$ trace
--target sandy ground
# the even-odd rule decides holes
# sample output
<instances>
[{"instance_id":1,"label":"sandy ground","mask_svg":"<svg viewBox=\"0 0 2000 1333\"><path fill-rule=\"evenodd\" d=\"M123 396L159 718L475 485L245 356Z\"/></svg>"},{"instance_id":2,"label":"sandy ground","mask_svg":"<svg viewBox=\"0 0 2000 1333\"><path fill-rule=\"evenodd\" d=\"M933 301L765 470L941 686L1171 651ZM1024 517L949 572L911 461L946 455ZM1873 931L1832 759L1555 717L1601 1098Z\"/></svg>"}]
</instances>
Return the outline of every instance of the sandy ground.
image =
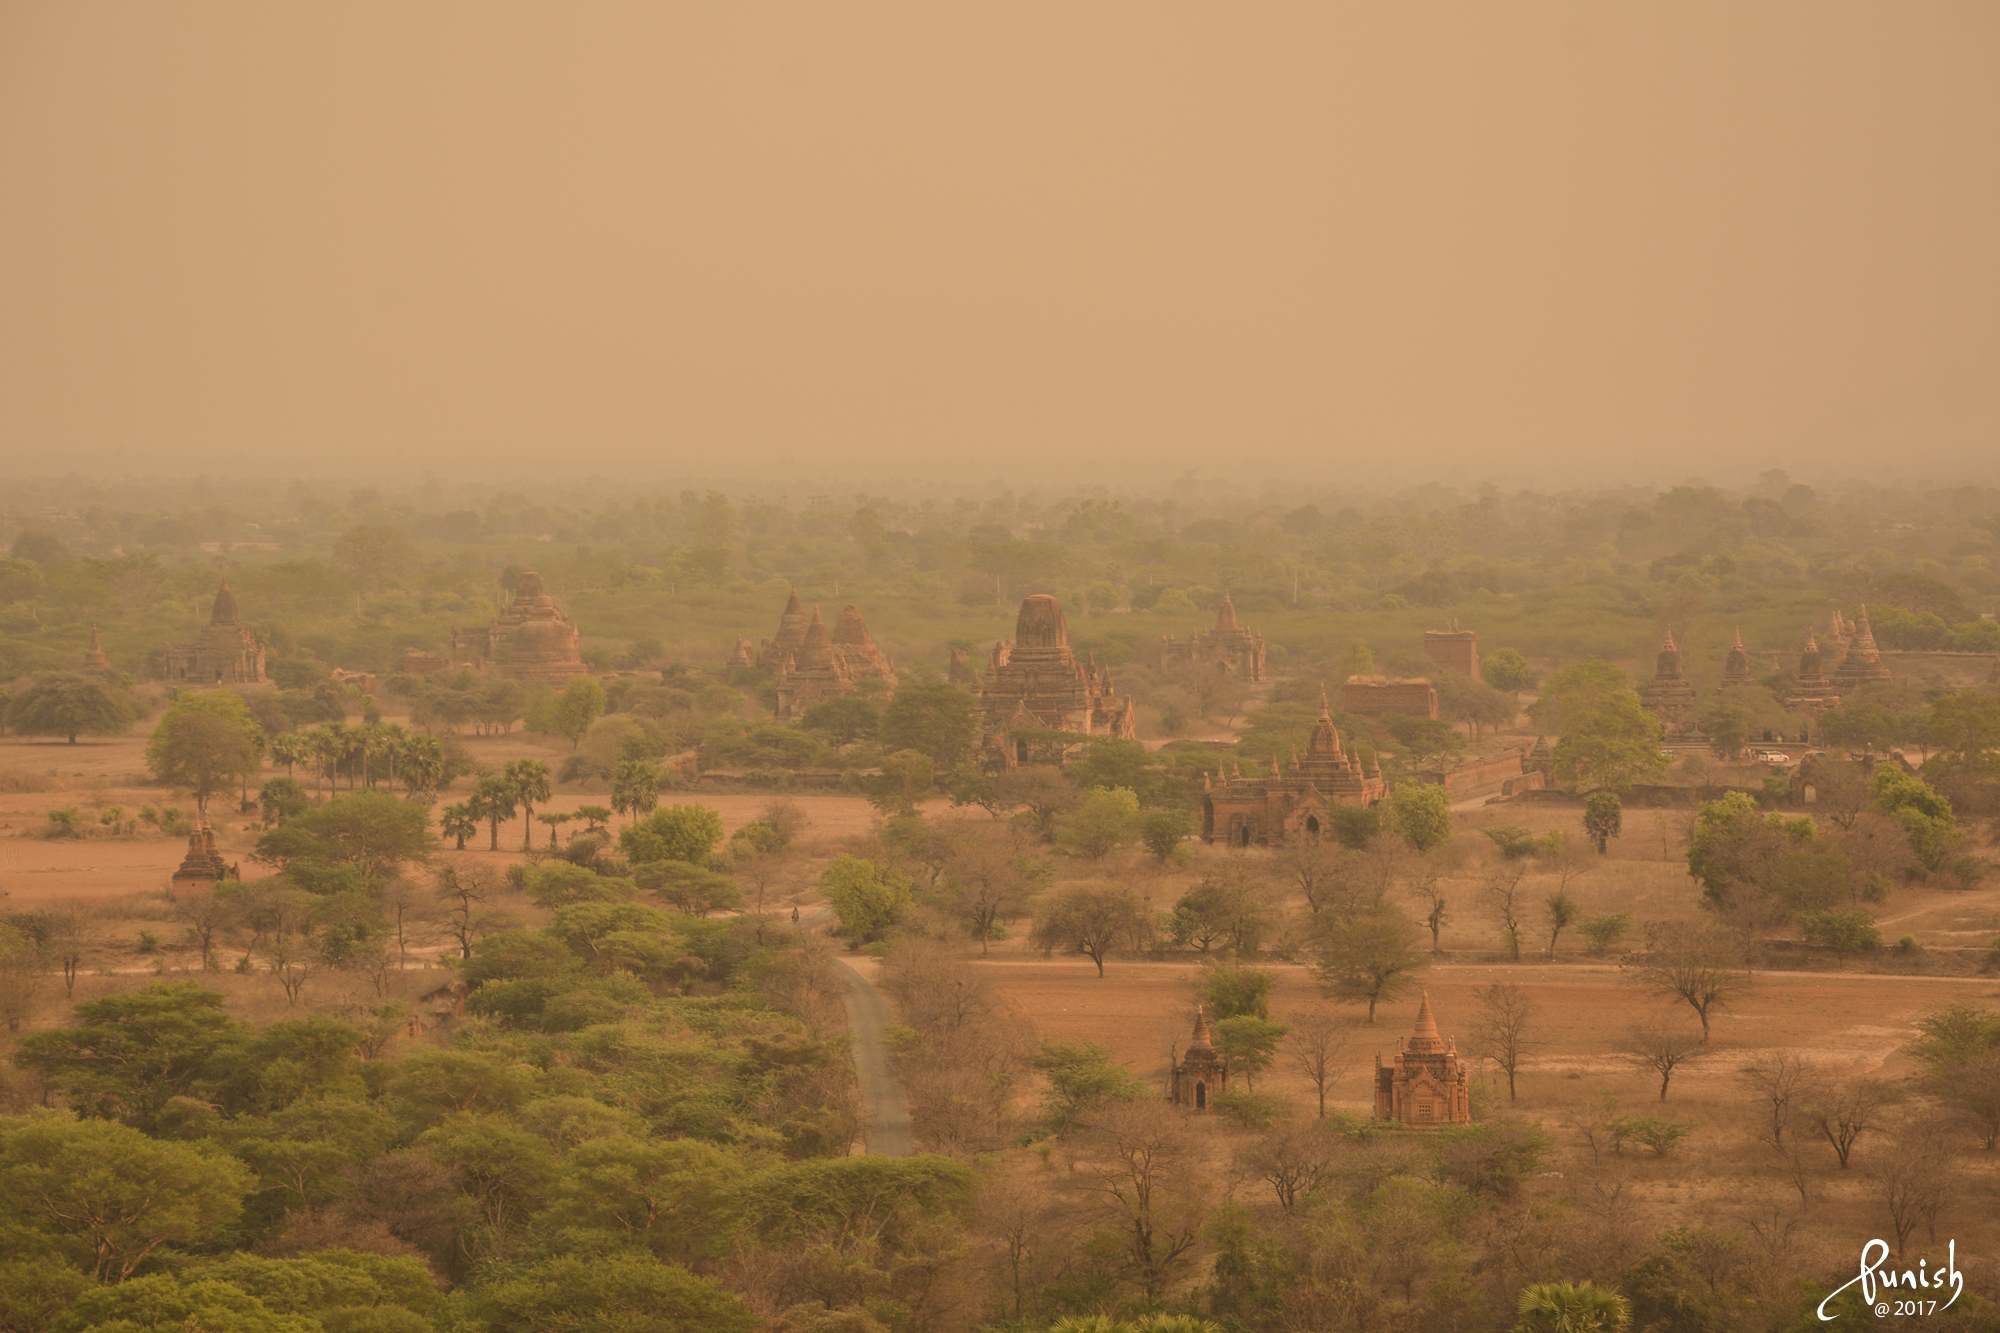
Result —
<instances>
[{"instance_id":1,"label":"sandy ground","mask_svg":"<svg viewBox=\"0 0 2000 1333\"><path fill-rule=\"evenodd\" d=\"M35 836L47 828L48 810L77 806L93 828L106 808L122 806L129 820L144 806L192 808L192 802L151 784L143 765L144 737L136 736L70 745L0 737L0 779L25 776L49 790L27 792L0 790L0 910L19 910L47 900L99 901L164 889L186 851L186 841L145 829L135 836L53 840ZM875 810L859 796L810 794L790 798L811 820L801 838L809 850L828 855L867 835L877 819ZM254 816L238 812L235 801L217 797L209 811L222 852L255 879L260 869L248 861L258 835ZM718 811L727 833L759 817L774 798L768 794L662 793L662 804L699 803ZM564 751L518 735L498 738L461 738L479 761L495 767L525 755L558 764ZM500 829L500 854L489 853L485 830L466 849L501 862L518 859L525 821L519 817ZM560 791L540 812L570 813L585 805L609 805L603 793ZM464 799L474 780L462 777L438 804ZM536 845L546 842L547 827L535 824Z\"/></svg>"},{"instance_id":2,"label":"sandy ground","mask_svg":"<svg viewBox=\"0 0 2000 1333\"><path fill-rule=\"evenodd\" d=\"M1941 978L1848 974L1765 973L1714 1021L1713 1053L1676 1074L1676 1089L1693 1096L1733 1085L1735 1071L1761 1051L1789 1046L1839 1073L1895 1077L1914 1068L1898 1050L1917 1035L1914 1019L1954 1003L2000 1004L2000 983L1990 978ZM1524 985L1539 1009L1535 1047L1519 1082L1522 1098L1535 1105L1576 1099L1578 1076L1587 1074L1592 1091L1609 1089L1637 1101L1657 1095L1657 1079L1638 1073L1612 1052L1630 1024L1669 1010L1667 1002L1624 980L1616 966L1600 964L1456 965L1434 965L1420 984L1429 994L1442 1032L1466 1046L1478 988L1503 981ZM1043 1040L1092 1040L1112 1050L1137 1075L1165 1086L1170 1048L1186 1045L1200 965L1113 959L1100 980L1088 959L996 956L977 965L1004 996L1029 1014ZM1415 1021L1417 992L1383 1005L1371 1029L1360 1006L1330 1003L1321 996L1309 968L1263 963L1275 976L1274 1018L1322 1008L1353 1022L1348 1051L1350 1065L1337 1100L1346 1110L1365 1111L1371 1104L1369 1074L1377 1054L1388 1060ZM1279 1067L1259 1088L1302 1100L1311 1094L1303 1077Z\"/></svg>"}]
</instances>

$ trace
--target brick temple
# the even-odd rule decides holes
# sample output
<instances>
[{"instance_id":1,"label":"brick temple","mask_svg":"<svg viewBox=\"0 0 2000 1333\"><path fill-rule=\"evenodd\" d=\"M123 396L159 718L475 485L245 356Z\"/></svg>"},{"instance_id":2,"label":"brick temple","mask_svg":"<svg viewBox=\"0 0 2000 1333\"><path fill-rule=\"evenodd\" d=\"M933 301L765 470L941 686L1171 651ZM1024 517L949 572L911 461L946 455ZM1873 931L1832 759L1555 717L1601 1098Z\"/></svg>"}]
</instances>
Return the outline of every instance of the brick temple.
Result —
<instances>
[{"instance_id":1,"label":"brick temple","mask_svg":"<svg viewBox=\"0 0 2000 1333\"><path fill-rule=\"evenodd\" d=\"M1684 727L1684 721L1695 705L1695 691L1683 675L1681 654L1669 628L1657 657L1655 677L1645 691L1644 701L1646 708L1664 720L1670 735L1679 733Z\"/></svg>"},{"instance_id":2,"label":"brick temple","mask_svg":"<svg viewBox=\"0 0 2000 1333\"><path fill-rule=\"evenodd\" d=\"M1385 1065L1379 1052L1376 1057L1375 1082L1375 1114L1378 1119L1393 1120L1414 1128L1470 1124L1468 1073L1456 1050L1455 1040L1441 1040L1427 992L1423 996L1413 1036L1398 1041L1398 1050L1391 1063Z\"/></svg>"},{"instance_id":3,"label":"brick temple","mask_svg":"<svg viewBox=\"0 0 2000 1333\"><path fill-rule=\"evenodd\" d=\"M897 683L892 661L873 643L859 609L851 605L844 607L831 633L824 624L819 608L815 604L796 648L775 658L777 719L792 720L814 705L856 692L865 678L879 680L884 691L893 692ZM781 619L781 637L787 628Z\"/></svg>"},{"instance_id":4,"label":"brick temple","mask_svg":"<svg viewBox=\"0 0 2000 1333\"><path fill-rule=\"evenodd\" d=\"M242 622L235 598L225 578L212 604L211 620L192 644L167 646L165 657L165 679L202 684L250 684L263 682L266 678L266 650L254 632Z\"/></svg>"},{"instance_id":5,"label":"brick temple","mask_svg":"<svg viewBox=\"0 0 2000 1333\"><path fill-rule=\"evenodd\" d=\"M1191 1043L1183 1055L1171 1067L1171 1101L1196 1111L1207 1111L1214 1097L1228 1090L1229 1073L1226 1062L1213 1047L1204 1008L1198 1005Z\"/></svg>"},{"instance_id":6,"label":"brick temple","mask_svg":"<svg viewBox=\"0 0 2000 1333\"><path fill-rule=\"evenodd\" d=\"M1170 633L1163 636L1160 647L1161 665L1177 664L1210 666L1234 672L1253 682L1263 681L1266 659L1266 649L1263 636L1240 626L1230 594L1225 592L1214 627L1207 631L1196 630L1187 641L1179 641Z\"/></svg>"},{"instance_id":7,"label":"brick temple","mask_svg":"<svg viewBox=\"0 0 2000 1333\"><path fill-rule=\"evenodd\" d=\"M1231 846L1274 845L1296 840L1319 840L1328 834L1326 814L1335 805L1368 806L1386 797L1388 789L1376 761L1364 769L1358 754L1350 757L1343 749L1323 692L1322 709L1303 757L1295 753L1282 771L1274 757L1269 774L1244 778L1239 765L1218 784L1205 778L1201 806L1201 835L1206 842L1222 841Z\"/></svg>"},{"instance_id":8,"label":"brick temple","mask_svg":"<svg viewBox=\"0 0 2000 1333\"><path fill-rule=\"evenodd\" d=\"M1118 705L1110 669L1077 660L1067 641L1066 619L1057 597L1037 593L1022 600L1013 641L996 642L987 669L977 680L982 735L987 767L1004 771L1036 757L1030 740L1010 734L1024 729L1136 739L1136 719L1131 698ZM1060 754L1046 757L1056 763Z\"/></svg>"},{"instance_id":9,"label":"brick temple","mask_svg":"<svg viewBox=\"0 0 2000 1333\"><path fill-rule=\"evenodd\" d=\"M588 673L579 652L580 631L548 594L538 573L526 570L518 576L513 599L483 627L452 629L452 655L478 661L503 657L502 674L529 684L562 689L571 679Z\"/></svg>"},{"instance_id":10,"label":"brick temple","mask_svg":"<svg viewBox=\"0 0 2000 1333\"><path fill-rule=\"evenodd\" d=\"M1425 631L1423 642L1424 654L1443 671L1467 676L1476 681L1482 680L1478 654L1476 631L1454 629L1438 631Z\"/></svg>"}]
</instances>

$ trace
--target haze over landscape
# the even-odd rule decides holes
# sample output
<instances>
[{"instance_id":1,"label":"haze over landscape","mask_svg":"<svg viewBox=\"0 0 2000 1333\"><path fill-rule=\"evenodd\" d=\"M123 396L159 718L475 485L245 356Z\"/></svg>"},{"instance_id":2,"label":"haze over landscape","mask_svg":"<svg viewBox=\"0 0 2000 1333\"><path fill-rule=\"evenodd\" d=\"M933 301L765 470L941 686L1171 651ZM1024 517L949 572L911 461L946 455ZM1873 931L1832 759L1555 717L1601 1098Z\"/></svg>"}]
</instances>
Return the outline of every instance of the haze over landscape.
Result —
<instances>
[{"instance_id":1,"label":"haze over landscape","mask_svg":"<svg viewBox=\"0 0 2000 1333\"><path fill-rule=\"evenodd\" d=\"M1078 6L223 4L0 7L0 1333L1796 1333L1825 1326L2000 1333L2000 9L1990 5Z\"/></svg>"},{"instance_id":2,"label":"haze over landscape","mask_svg":"<svg viewBox=\"0 0 2000 1333\"><path fill-rule=\"evenodd\" d=\"M414 466L510 482L562 472L745 485L781 476L809 490L993 481L1147 485L1172 476L1381 485L1463 478L1522 484L1746 480L1769 466L1807 477L1990 477L2000 410L2000 81L1993 78L2000 13L1977 2L1878 7L1713 4L1651 12L1541 3L1475 11L1292 5L1246 12L1187 6L832 7L595 5L584 11L474 6L8 5L0 20L0 448L17 470L390 478Z\"/></svg>"}]
</instances>

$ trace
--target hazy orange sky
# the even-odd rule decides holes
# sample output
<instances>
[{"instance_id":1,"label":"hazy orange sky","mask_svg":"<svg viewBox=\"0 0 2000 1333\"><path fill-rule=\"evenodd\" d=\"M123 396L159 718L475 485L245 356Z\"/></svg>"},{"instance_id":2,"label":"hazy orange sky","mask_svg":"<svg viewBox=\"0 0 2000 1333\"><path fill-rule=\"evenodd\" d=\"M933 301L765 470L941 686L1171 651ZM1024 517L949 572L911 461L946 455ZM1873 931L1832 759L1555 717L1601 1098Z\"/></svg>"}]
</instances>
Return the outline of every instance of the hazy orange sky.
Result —
<instances>
[{"instance_id":1,"label":"hazy orange sky","mask_svg":"<svg viewBox=\"0 0 2000 1333\"><path fill-rule=\"evenodd\" d=\"M1738 480L1760 470L1993 479L2000 422L2000 7L1989 3L1568 5L790 4L16 3L0 11L0 449L13 472L206 470L523 478L540 465L661 480L1162 482L1190 470L1249 481Z\"/></svg>"}]
</instances>

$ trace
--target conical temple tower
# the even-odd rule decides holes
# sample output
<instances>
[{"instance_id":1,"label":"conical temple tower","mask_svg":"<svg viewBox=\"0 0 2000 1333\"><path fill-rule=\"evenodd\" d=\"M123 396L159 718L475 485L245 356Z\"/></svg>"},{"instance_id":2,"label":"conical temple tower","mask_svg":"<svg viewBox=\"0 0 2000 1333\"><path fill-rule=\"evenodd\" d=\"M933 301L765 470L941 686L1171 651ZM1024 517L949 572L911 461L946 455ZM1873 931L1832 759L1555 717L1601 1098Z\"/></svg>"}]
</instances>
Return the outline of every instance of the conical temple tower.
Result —
<instances>
[{"instance_id":1,"label":"conical temple tower","mask_svg":"<svg viewBox=\"0 0 2000 1333\"><path fill-rule=\"evenodd\" d=\"M1875 641L1865 604L1860 607L1858 617L1851 623L1846 655L1833 675L1834 686L1843 696L1850 695L1865 685L1893 683L1892 673L1881 661L1880 652Z\"/></svg>"},{"instance_id":2,"label":"conical temple tower","mask_svg":"<svg viewBox=\"0 0 2000 1333\"><path fill-rule=\"evenodd\" d=\"M1735 633L1734 642L1726 658L1721 684L1724 689L1753 683L1750 663L1739 626Z\"/></svg>"},{"instance_id":3,"label":"conical temple tower","mask_svg":"<svg viewBox=\"0 0 2000 1333\"><path fill-rule=\"evenodd\" d=\"M1213 1047L1204 1008L1198 1005L1192 1039L1185 1053L1172 1067L1172 1102L1197 1111L1206 1111L1215 1096L1228 1090L1229 1071L1226 1063Z\"/></svg>"},{"instance_id":4,"label":"conical temple tower","mask_svg":"<svg viewBox=\"0 0 2000 1333\"><path fill-rule=\"evenodd\" d=\"M1427 992L1423 996L1412 1037L1401 1040L1392 1062L1385 1064L1378 1053L1376 1060L1375 1114L1378 1118L1395 1120L1417 1128L1470 1124L1468 1071L1456 1052L1455 1041L1441 1038Z\"/></svg>"}]
</instances>

